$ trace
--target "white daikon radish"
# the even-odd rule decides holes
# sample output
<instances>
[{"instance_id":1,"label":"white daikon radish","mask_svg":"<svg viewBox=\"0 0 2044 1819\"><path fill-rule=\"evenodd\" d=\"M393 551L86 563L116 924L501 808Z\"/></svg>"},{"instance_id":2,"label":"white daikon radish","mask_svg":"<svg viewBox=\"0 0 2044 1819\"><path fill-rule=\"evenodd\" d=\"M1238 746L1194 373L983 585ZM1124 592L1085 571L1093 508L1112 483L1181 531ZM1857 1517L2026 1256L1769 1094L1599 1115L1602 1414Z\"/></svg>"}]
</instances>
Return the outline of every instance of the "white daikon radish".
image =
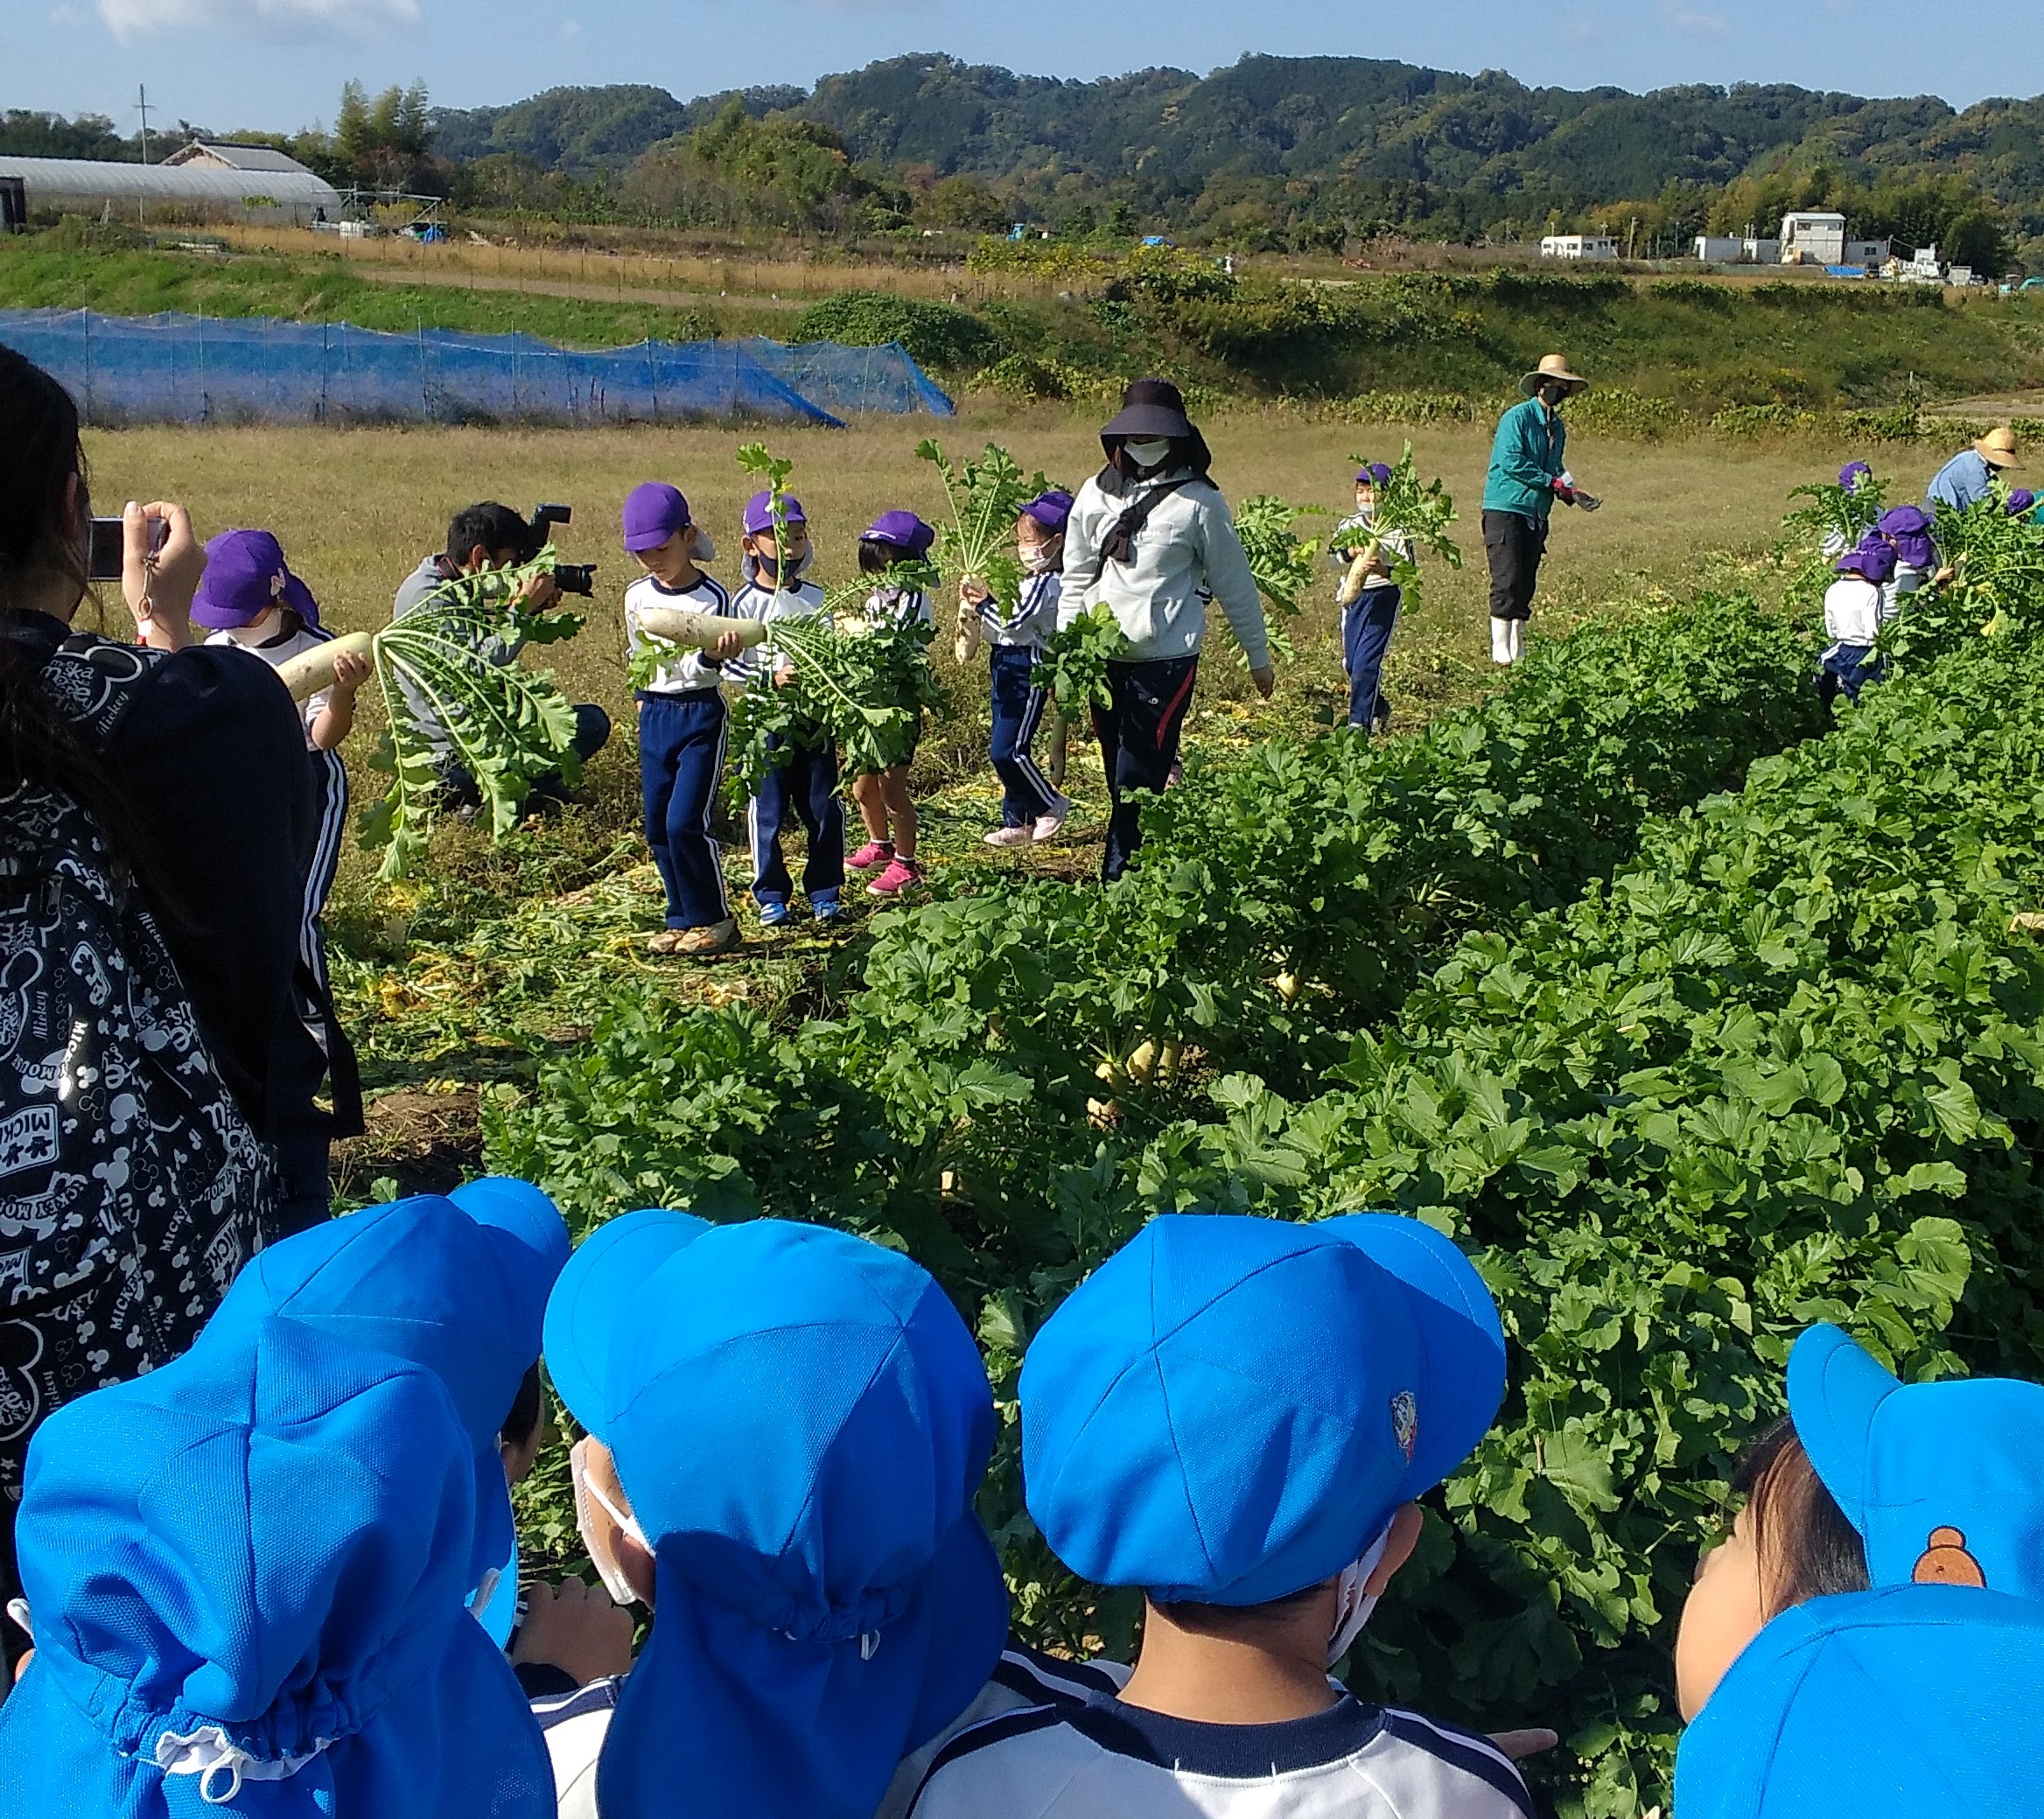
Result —
<instances>
[{"instance_id":1,"label":"white daikon radish","mask_svg":"<svg viewBox=\"0 0 2044 1819\"><path fill-rule=\"evenodd\" d=\"M374 655L374 640L370 634L358 632L339 635L277 666L277 674L285 683L294 701L303 703L333 683L337 659L344 655L358 655L367 659Z\"/></svg>"},{"instance_id":2,"label":"white daikon radish","mask_svg":"<svg viewBox=\"0 0 2044 1819\"><path fill-rule=\"evenodd\" d=\"M764 621L727 617L677 608L653 605L640 609L637 620L643 631L667 642L709 650L725 636L735 633L745 647L754 647L765 640L767 629Z\"/></svg>"}]
</instances>

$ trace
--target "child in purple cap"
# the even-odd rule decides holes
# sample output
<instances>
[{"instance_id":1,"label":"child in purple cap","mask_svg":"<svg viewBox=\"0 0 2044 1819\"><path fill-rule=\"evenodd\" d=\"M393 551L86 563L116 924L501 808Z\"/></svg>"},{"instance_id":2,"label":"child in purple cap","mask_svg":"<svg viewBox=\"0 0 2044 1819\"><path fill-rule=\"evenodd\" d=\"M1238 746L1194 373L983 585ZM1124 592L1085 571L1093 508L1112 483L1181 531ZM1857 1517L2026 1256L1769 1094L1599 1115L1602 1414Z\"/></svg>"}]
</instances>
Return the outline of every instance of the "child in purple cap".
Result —
<instances>
[{"instance_id":1,"label":"child in purple cap","mask_svg":"<svg viewBox=\"0 0 2044 1819\"><path fill-rule=\"evenodd\" d=\"M720 686L726 660L741 653L735 631L710 650L686 648L657 666L646 687L636 691L644 831L666 893L665 926L647 942L650 953L706 958L728 951L739 941L710 824L723 771L727 713ZM626 588L623 605L628 650L634 658L648 647L641 616L651 607L679 608L735 619L730 592L698 565L713 554L677 487L650 480L632 490L621 514L625 546L644 572Z\"/></svg>"},{"instance_id":2,"label":"child in purple cap","mask_svg":"<svg viewBox=\"0 0 2044 1819\"><path fill-rule=\"evenodd\" d=\"M1820 660L1819 692L1828 705L1841 692L1855 702L1862 687L1880 680L1885 665L1874 650L1881 626L1896 615L1894 580L1898 559L1894 543L1875 530L1837 562L1838 578L1828 587L1824 599L1825 633L1832 641Z\"/></svg>"},{"instance_id":3,"label":"child in purple cap","mask_svg":"<svg viewBox=\"0 0 2044 1819\"><path fill-rule=\"evenodd\" d=\"M1350 686L1349 727L1372 731L1389 724L1391 710L1381 688L1382 667L1398 620L1403 592L1394 577L1394 563L1412 560L1410 537L1400 533L1374 534L1378 487L1390 482L1392 470L1382 463L1365 463L1355 474L1355 510L1338 525L1330 541L1329 556L1345 571L1335 598L1340 609L1343 664Z\"/></svg>"},{"instance_id":4,"label":"child in purple cap","mask_svg":"<svg viewBox=\"0 0 2044 1819\"><path fill-rule=\"evenodd\" d=\"M850 868L862 872L882 867L867 886L869 895L893 898L924 879L916 858L919 820L907 782L911 759L878 773L855 776L850 789L864 822L868 840L846 862ZM899 569L924 563L935 539L934 529L912 512L897 509L882 514L862 535L858 546L859 569L873 584L864 605L868 621L934 626L934 616L927 592L892 578ZM916 736L920 739L920 710Z\"/></svg>"},{"instance_id":5,"label":"child in purple cap","mask_svg":"<svg viewBox=\"0 0 2044 1819\"><path fill-rule=\"evenodd\" d=\"M775 927L788 920L793 883L781 850L781 836L792 812L808 836L802 886L816 920L829 924L840 915L844 869L844 812L837 793L838 759L834 743L816 731L790 739L788 759L771 768L747 810L753 870L752 892L762 927ZM805 514L799 500L782 495L782 527L776 532L771 493L762 491L749 500L743 513L743 586L732 600L733 615L767 623L821 613L826 599L822 587L802 578L814 558ZM770 634L746 656L724 664L726 679L752 686L767 678L779 687L793 675L776 652Z\"/></svg>"},{"instance_id":6,"label":"child in purple cap","mask_svg":"<svg viewBox=\"0 0 2044 1819\"><path fill-rule=\"evenodd\" d=\"M1072 804L1032 756L1031 745L1049 704L1048 693L1033 683L1035 664L1057 624L1065 528L1073 501L1070 493L1054 488L1023 506L1017 522L1017 549L1026 575L1019 598L1012 603L998 601L977 577L961 580L956 654L963 664L983 641L988 646L992 731L990 756L1004 787L1003 825L983 837L995 847L1018 846L1054 839L1065 822Z\"/></svg>"},{"instance_id":7,"label":"child in purple cap","mask_svg":"<svg viewBox=\"0 0 2044 1819\"><path fill-rule=\"evenodd\" d=\"M265 530L229 530L206 543L206 567L192 601L191 619L208 631L207 645L238 647L276 668L332 640L334 634L321 626L317 603L305 584L290 571L277 538ZM321 916L336 873L347 816L349 780L338 748L354 728L356 694L373 671L372 659L354 654L335 658L333 683L299 704L318 791L318 834L302 899L300 953L323 997L330 991ZM308 1025L325 1045L331 1040L325 1016L318 1005L306 1006Z\"/></svg>"}]
</instances>

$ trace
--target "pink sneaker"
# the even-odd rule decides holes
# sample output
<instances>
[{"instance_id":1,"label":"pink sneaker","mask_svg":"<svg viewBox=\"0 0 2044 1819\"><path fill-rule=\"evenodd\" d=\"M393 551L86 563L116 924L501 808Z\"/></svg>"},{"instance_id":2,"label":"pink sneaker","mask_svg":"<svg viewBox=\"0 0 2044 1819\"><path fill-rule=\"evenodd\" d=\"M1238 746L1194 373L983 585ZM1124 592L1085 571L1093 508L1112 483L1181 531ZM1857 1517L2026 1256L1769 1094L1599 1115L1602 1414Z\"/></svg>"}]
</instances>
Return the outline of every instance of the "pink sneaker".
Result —
<instances>
[{"instance_id":1,"label":"pink sneaker","mask_svg":"<svg viewBox=\"0 0 2044 1819\"><path fill-rule=\"evenodd\" d=\"M894 858L894 847L891 842L870 840L845 860L848 869L864 871Z\"/></svg>"},{"instance_id":2,"label":"pink sneaker","mask_svg":"<svg viewBox=\"0 0 2044 1819\"><path fill-rule=\"evenodd\" d=\"M1035 822L1032 834L1032 840L1039 843L1046 842L1055 837L1063 826L1073 805L1068 797L1060 794L1053 801L1047 812Z\"/></svg>"},{"instance_id":3,"label":"pink sneaker","mask_svg":"<svg viewBox=\"0 0 2044 1819\"><path fill-rule=\"evenodd\" d=\"M998 848L1011 848L1031 843L1035 836L1031 827L1026 826L1002 827L982 836L984 844Z\"/></svg>"},{"instance_id":4,"label":"pink sneaker","mask_svg":"<svg viewBox=\"0 0 2044 1819\"><path fill-rule=\"evenodd\" d=\"M866 886L870 895L893 896L901 893L912 885L922 883L923 874L914 861L904 859L897 856L891 858L886 869Z\"/></svg>"}]
</instances>

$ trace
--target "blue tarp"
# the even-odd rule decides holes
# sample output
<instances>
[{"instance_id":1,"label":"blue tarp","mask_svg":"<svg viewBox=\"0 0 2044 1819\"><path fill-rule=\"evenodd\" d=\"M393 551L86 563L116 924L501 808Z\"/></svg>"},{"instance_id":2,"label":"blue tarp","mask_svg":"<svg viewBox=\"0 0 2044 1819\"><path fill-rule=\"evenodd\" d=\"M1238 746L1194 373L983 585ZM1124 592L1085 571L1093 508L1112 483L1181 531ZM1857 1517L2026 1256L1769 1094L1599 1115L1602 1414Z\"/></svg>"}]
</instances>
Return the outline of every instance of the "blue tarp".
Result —
<instances>
[{"instance_id":1,"label":"blue tarp","mask_svg":"<svg viewBox=\"0 0 2044 1819\"><path fill-rule=\"evenodd\" d=\"M577 425L733 418L773 419L837 426L853 410L952 414L952 403L899 345L864 349L823 342L793 348L766 341L647 342L596 352L565 349L522 333L480 337L438 329L394 335L339 324L298 323L265 318L116 318L89 311L0 310L0 339L52 373L74 393L88 422L101 425L148 423L551 422Z\"/></svg>"}]
</instances>

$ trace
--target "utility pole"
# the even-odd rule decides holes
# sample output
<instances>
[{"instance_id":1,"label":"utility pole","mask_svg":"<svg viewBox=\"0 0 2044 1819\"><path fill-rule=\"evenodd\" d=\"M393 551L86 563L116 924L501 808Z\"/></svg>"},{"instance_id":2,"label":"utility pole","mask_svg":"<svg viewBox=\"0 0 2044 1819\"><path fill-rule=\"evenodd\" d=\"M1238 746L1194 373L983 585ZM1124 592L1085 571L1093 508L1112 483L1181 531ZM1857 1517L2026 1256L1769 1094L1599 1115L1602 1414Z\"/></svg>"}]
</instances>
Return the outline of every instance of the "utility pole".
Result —
<instances>
[{"instance_id":1,"label":"utility pole","mask_svg":"<svg viewBox=\"0 0 2044 1819\"><path fill-rule=\"evenodd\" d=\"M138 86L138 100L141 125L141 161L146 166L150 162L148 132L148 111L145 86Z\"/></svg>"}]
</instances>

